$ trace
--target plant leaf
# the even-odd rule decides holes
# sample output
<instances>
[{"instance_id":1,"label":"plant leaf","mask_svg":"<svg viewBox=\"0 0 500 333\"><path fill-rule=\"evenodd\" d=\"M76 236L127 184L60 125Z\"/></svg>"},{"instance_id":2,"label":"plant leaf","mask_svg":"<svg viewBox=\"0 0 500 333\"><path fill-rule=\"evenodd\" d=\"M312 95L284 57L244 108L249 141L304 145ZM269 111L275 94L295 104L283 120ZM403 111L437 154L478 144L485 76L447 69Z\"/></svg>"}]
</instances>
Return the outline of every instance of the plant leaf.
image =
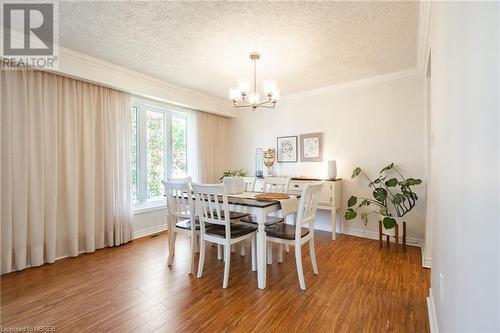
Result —
<instances>
[{"instance_id":1,"label":"plant leaf","mask_svg":"<svg viewBox=\"0 0 500 333\"><path fill-rule=\"evenodd\" d=\"M359 167L357 167L353 170L351 178L355 178L357 176L361 173L361 168Z\"/></svg>"},{"instance_id":2,"label":"plant leaf","mask_svg":"<svg viewBox=\"0 0 500 333\"><path fill-rule=\"evenodd\" d=\"M387 197L387 191L383 188L376 188L373 193L374 198L379 202L382 203L384 203Z\"/></svg>"},{"instance_id":3,"label":"plant leaf","mask_svg":"<svg viewBox=\"0 0 500 333\"><path fill-rule=\"evenodd\" d=\"M393 168L394 167L394 163L390 163L390 164L384 167L380 172L381 173L382 173Z\"/></svg>"},{"instance_id":4,"label":"plant leaf","mask_svg":"<svg viewBox=\"0 0 500 333\"><path fill-rule=\"evenodd\" d=\"M348 207L353 207L357 202L357 197L353 196L351 196L348 201Z\"/></svg>"},{"instance_id":5,"label":"plant leaf","mask_svg":"<svg viewBox=\"0 0 500 333\"><path fill-rule=\"evenodd\" d=\"M346 211L344 216L346 220L351 220L356 218L357 214L352 208L348 208Z\"/></svg>"},{"instance_id":6,"label":"plant leaf","mask_svg":"<svg viewBox=\"0 0 500 333\"><path fill-rule=\"evenodd\" d=\"M395 219L391 217L384 217L383 222L384 227L387 229L391 229L395 227L396 225L397 224Z\"/></svg>"},{"instance_id":7,"label":"plant leaf","mask_svg":"<svg viewBox=\"0 0 500 333\"><path fill-rule=\"evenodd\" d=\"M369 224L368 223L368 214L366 213L361 213L361 218L365 225Z\"/></svg>"},{"instance_id":8,"label":"plant leaf","mask_svg":"<svg viewBox=\"0 0 500 333\"><path fill-rule=\"evenodd\" d=\"M392 178L390 179L386 181L385 180L385 185L388 187L394 187L398 184L398 180L396 178Z\"/></svg>"}]
</instances>

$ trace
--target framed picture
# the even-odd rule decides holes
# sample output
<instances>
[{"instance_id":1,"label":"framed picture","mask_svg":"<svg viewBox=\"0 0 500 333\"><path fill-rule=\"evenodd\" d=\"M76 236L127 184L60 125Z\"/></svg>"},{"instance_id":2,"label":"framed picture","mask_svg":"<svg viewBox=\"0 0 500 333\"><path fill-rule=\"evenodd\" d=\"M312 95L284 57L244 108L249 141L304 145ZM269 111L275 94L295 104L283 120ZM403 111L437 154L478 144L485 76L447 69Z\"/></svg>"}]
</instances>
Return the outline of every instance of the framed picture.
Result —
<instances>
[{"instance_id":1,"label":"framed picture","mask_svg":"<svg viewBox=\"0 0 500 333\"><path fill-rule=\"evenodd\" d=\"M301 151L301 162L319 162L323 161L323 133L313 133L300 135Z\"/></svg>"},{"instance_id":2,"label":"framed picture","mask_svg":"<svg viewBox=\"0 0 500 333\"><path fill-rule=\"evenodd\" d=\"M289 163L298 162L298 148L297 144L298 138L297 136L287 136L283 137L277 137L277 162L282 163Z\"/></svg>"}]
</instances>

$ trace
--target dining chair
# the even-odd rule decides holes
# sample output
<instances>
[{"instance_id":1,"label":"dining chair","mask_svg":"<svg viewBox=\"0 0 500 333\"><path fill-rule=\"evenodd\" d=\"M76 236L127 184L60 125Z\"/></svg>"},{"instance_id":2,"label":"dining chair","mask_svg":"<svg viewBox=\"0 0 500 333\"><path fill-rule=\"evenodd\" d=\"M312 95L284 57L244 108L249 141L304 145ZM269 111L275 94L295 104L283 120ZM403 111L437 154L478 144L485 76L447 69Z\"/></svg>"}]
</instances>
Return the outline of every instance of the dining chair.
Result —
<instances>
[{"instance_id":1,"label":"dining chair","mask_svg":"<svg viewBox=\"0 0 500 333\"><path fill-rule=\"evenodd\" d=\"M266 176L264 179L264 183L263 188L264 192L287 193L289 187L290 177ZM267 215L265 225L268 226L273 225L279 223L283 223L286 217L285 216ZM271 244L268 244L267 250L268 264L272 264L273 259L272 250ZM249 217L242 219L242 222L257 224L257 220L254 215L250 215ZM282 262L283 245L280 245L279 250L279 262ZM285 250L288 254L289 250L289 246L285 244Z\"/></svg>"},{"instance_id":2,"label":"dining chair","mask_svg":"<svg viewBox=\"0 0 500 333\"><path fill-rule=\"evenodd\" d=\"M289 184L291 179L290 177L267 176L264 179L264 187L263 185L264 192L288 193Z\"/></svg>"},{"instance_id":3,"label":"dining chair","mask_svg":"<svg viewBox=\"0 0 500 333\"><path fill-rule=\"evenodd\" d=\"M305 186L300 198L298 211L296 217L296 223L293 225L282 223L270 226L265 229L266 233L266 240L280 244L294 245L297 273L301 290L306 290L303 271L301 247L307 242L309 243L311 261L314 275L318 275L318 271L315 254L314 245L314 226L317 208L320 194L323 183L318 183Z\"/></svg>"},{"instance_id":4,"label":"dining chair","mask_svg":"<svg viewBox=\"0 0 500 333\"><path fill-rule=\"evenodd\" d=\"M177 232L183 232L188 234L190 238L189 273L191 275L193 271L194 255L197 249L197 240L200 228L198 219L196 218L194 201L190 184L191 180L190 176L185 178L173 178L162 182L164 187L167 204L168 216L169 252L167 262L168 266L171 266L175 252L175 245Z\"/></svg>"},{"instance_id":5,"label":"dining chair","mask_svg":"<svg viewBox=\"0 0 500 333\"><path fill-rule=\"evenodd\" d=\"M224 266L223 289L227 288L229 275L231 251L231 245L236 244L248 239L251 239L252 266L252 270L256 271L256 235L257 227L249 224L234 223L230 217L232 212L229 209L228 198L225 192L223 184L192 184L194 192L200 221L200 256L197 277L202 278L205 254L206 242L211 242L224 247ZM207 224L212 225L207 228Z\"/></svg>"},{"instance_id":6,"label":"dining chair","mask_svg":"<svg viewBox=\"0 0 500 333\"><path fill-rule=\"evenodd\" d=\"M245 187L245 191L248 192L253 192L255 188L256 177L243 177L243 179Z\"/></svg>"}]
</instances>

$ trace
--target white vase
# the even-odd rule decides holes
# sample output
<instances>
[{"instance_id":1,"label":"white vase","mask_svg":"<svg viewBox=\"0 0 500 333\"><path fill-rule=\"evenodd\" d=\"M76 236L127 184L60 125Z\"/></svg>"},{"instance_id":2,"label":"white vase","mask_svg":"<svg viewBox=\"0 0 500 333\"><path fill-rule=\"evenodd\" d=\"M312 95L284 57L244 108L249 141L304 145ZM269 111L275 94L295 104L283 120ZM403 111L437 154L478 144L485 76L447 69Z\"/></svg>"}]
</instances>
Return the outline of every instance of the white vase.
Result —
<instances>
[{"instance_id":1,"label":"white vase","mask_svg":"<svg viewBox=\"0 0 500 333\"><path fill-rule=\"evenodd\" d=\"M225 188L226 194L234 194L243 193L245 188L244 183L243 177L224 177L223 179L223 183Z\"/></svg>"}]
</instances>

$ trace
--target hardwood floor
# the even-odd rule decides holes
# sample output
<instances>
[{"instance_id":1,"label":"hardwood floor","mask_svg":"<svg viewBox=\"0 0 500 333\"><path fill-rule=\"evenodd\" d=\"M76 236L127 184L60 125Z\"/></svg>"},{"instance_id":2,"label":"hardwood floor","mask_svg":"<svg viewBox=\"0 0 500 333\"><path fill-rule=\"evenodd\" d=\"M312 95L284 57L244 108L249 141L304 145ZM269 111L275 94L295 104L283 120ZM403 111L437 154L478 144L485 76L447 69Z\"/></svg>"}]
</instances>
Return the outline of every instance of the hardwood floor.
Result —
<instances>
[{"instance_id":1,"label":"hardwood floor","mask_svg":"<svg viewBox=\"0 0 500 333\"><path fill-rule=\"evenodd\" d=\"M409 247L405 253L401 247L379 248L378 242L344 235L332 242L329 233L317 231L316 236L316 253L320 275L314 276L310 265L308 245L303 247L306 292L300 290L295 269L293 250L285 255L284 263L268 266L267 289L258 290L256 273L252 272L248 244L246 257L232 253L228 290L222 290L223 262L216 260L216 248L208 246L203 279L187 275L188 241L183 235L178 236L176 255L171 269L166 265L167 251L166 235L142 238L120 247L103 249L91 254L60 260L53 264L8 274L1 277L1 295L0 320L3 327L46 325L54 326L57 332L178 332L253 332L429 332L426 299L431 271L421 268L420 248Z\"/></svg>"}]
</instances>

